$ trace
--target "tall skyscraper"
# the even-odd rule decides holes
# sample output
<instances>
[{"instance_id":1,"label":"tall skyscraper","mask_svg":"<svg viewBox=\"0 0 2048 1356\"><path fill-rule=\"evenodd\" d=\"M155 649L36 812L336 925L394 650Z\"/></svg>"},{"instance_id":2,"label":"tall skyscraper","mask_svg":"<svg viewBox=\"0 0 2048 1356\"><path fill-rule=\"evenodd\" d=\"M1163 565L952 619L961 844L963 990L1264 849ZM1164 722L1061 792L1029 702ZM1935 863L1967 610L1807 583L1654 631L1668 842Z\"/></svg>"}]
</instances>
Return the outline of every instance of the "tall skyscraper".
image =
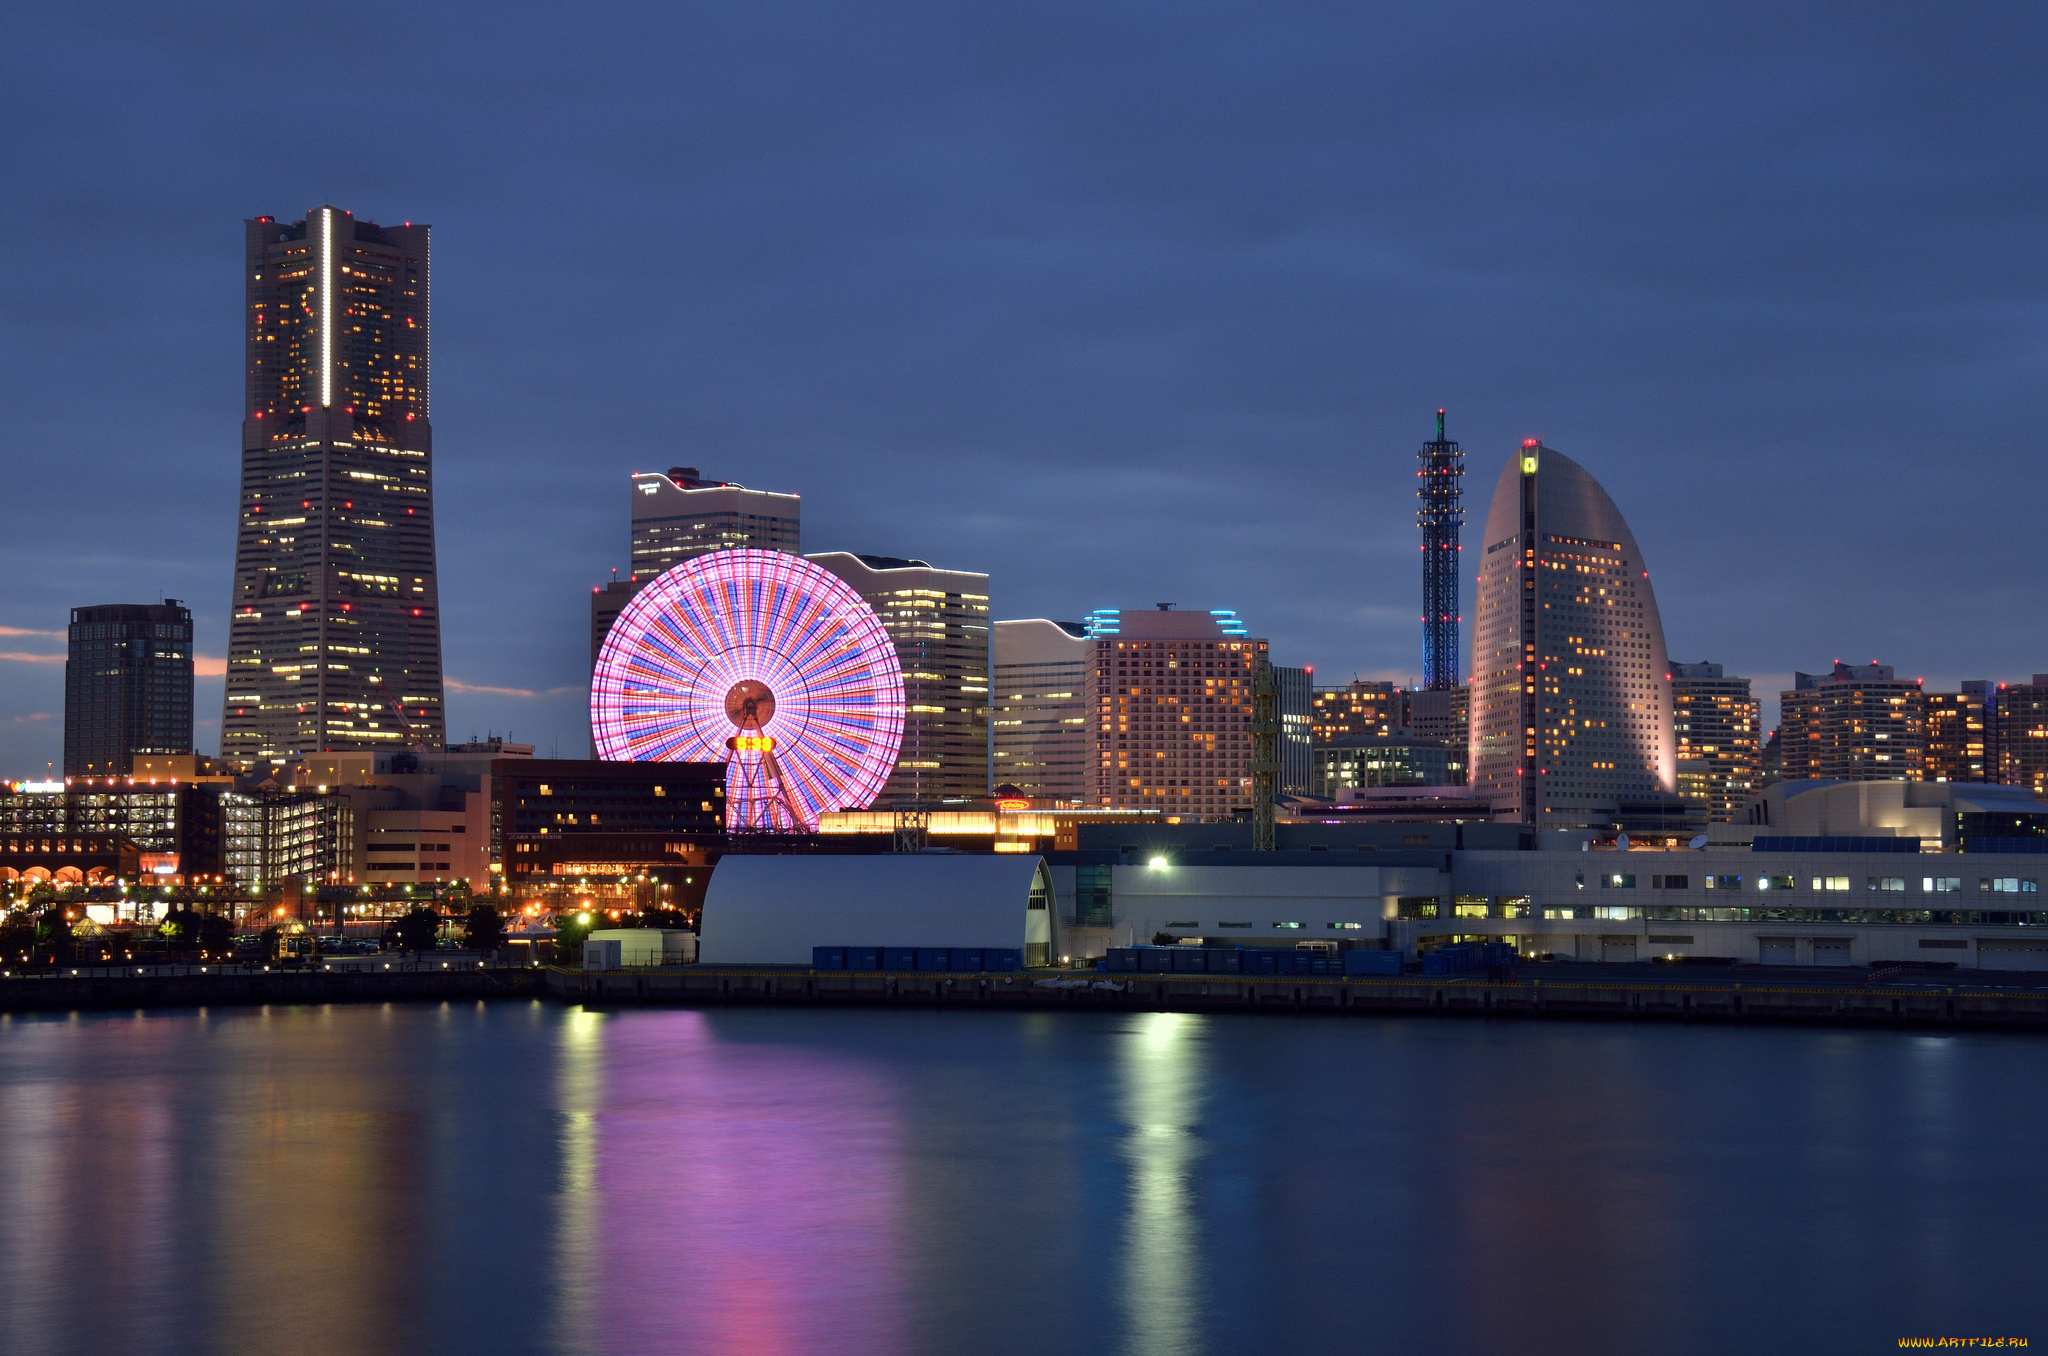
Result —
<instances>
[{"instance_id":1,"label":"tall skyscraper","mask_svg":"<svg viewBox=\"0 0 2048 1356\"><path fill-rule=\"evenodd\" d=\"M65 678L64 775L68 777L104 777L131 774L137 755L175 755L192 753L194 668L191 612L176 599L167 599L160 605L105 605L71 610Z\"/></svg>"},{"instance_id":2,"label":"tall skyscraper","mask_svg":"<svg viewBox=\"0 0 2048 1356\"><path fill-rule=\"evenodd\" d=\"M991 791L989 729L991 642L988 574L938 569L921 560L834 552L805 557L846 581L872 606L896 648L905 683L905 720L897 768L876 802L883 807L897 800L932 800L986 797Z\"/></svg>"},{"instance_id":3,"label":"tall skyscraper","mask_svg":"<svg viewBox=\"0 0 2048 1356\"><path fill-rule=\"evenodd\" d=\"M991 706L992 779L998 788L1010 785L1035 802L1081 804L1087 796L1089 743L1085 715L1086 628L1080 623L1032 619L995 622L993 629L993 688Z\"/></svg>"},{"instance_id":4,"label":"tall skyscraper","mask_svg":"<svg viewBox=\"0 0 2048 1356\"><path fill-rule=\"evenodd\" d=\"M1649 574L1626 522L1603 488L1577 462L1531 439L1503 467L1487 519L1483 562L1479 573L1471 700L1471 785L1501 820L1545 827L1600 827L1676 804L1668 655Z\"/></svg>"},{"instance_id":5,"label":"tall skyscraper","mask_svg":"<svg viewBox=\"0 0 2048 1356\"><path fill-rule=\"evenodd\" d=\"M1722 664L1704 663L1673 663L1671 683L1676 756L1681 764L1699 763L1687 780L1693 784L1688 798L1704 810L1708 823L1733 823L1748 797L1762 787L1760 711L1748 678L1726 676Z\"/></svg>"},{"instance_id":6,"label":"tall skyscraper","mask_svg":"<svg viewBox=\"0 0 2048 1356\"><path fill-rule=\"evenodd\" d=\"M1436 438L1419 449L1418 523L1423 535L1423 635L1424 689L1445 690L1460 686L1460 605L1463 456L1459 445L1445 437L1445 411L1438 410Z\"/></svg>"},{"instance_id":7,"label":"tall skyscraper","mask_svg":"<svg viewBox=\"0 0 2048 1356\"><path fill-rule=\"evenodd\" d=\"M1795 689L1781 692L1781 775L1783 780L1818 779L1861 781L1922 779L1925 754L1925 704L1920 680L1898 680L1891 665L1850 665L1837 662L1828 674L1795 673Z\"/></svg>"},{"instance_id":8,"label":"tall skyscraper","mask_svg":"<svg viewBox=\"0 0 2048 1356\"><path fill-rule=\"evenodd\" d=\"M240 504L221 753L254 762L316 752L443 745L445 723L434 534L429 390L430 232L426 225L377 226L328 205L289 225L264 216L245 222L245 387Z\"/></svg>"},{"instance_id":9,"label":"tall skyscraper","mask_svg":"<svg viewBox=\"0 0 2048 1356\"><path fill-rule=\"evenodd\" d=\"M1210 819L1252 808L1252 704L1254 672L1268 642L1252 637L1233 611L1181 612L1164 606L1150 611L1099 610L1090 615L1086 698L1093 757L1093 797L1097 805L1115 809L1157 809L1171 815Z\"/></svg>"}]
</instances>

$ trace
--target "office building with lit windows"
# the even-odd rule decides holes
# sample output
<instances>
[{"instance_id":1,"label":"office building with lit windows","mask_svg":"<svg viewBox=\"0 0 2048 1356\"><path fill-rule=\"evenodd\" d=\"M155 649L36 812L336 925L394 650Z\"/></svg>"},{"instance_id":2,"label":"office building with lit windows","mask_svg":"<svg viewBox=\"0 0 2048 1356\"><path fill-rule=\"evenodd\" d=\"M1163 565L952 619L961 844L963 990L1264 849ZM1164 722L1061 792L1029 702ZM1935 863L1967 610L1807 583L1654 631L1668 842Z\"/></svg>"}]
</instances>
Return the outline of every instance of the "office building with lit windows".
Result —
<instances>
[{"instance_id":1,"label":"office building with lit windows","mask_svg":"<svg viewBox=\"0 0 2048 1356\"><path fill-rule=\"evenodd\" d=\"M1479 569L1470 701L1470 775L1474 794L1490 803L1498 820L1552 828L1644 824L1680 826L1684 815L1677 799L1668 656L1649 572L1628 525L1604 489L1575 461L1531 439L1504 466L1490 507Z\"/></svg>"},{"instance_id":2,"label":"office building with lit windows","mask_svg":"<svg viewBox=\"0 0 2048 1356\"><path fill-rule=\"evenodd\" d=\"M1279 766L1277 789L1281 795L1310 795L1314 774L1312 761L1313 737L1313 668L1274 665L1278 714L1280 728L1277 747Z\"/></svg>"},{"instance_id":3,"label":"office building with lit windows","mask_svg":"<svg viewBox=\"0 0 2048 1356\"><path fill-rule=\"evenodd\" d=\"M1309 794L1319 799L1335 799L1344 791L1395 786L1441 786L1449 784L1450 748L1440 742L1410 738L1384 738L1350 736L1312 749L1313 771Z\"/></svg>"},{"instance_id":4,"label":"office building with lit windows","mask_svg":"<svg viewBox=\"0 0 2048 1356\"><path fill-rule=\"evenodd\" d=\"M1252 689L1255 667L1267 651L1267 641L1252 636L1232 611L1181 611L1163 607L1150 610L1097 610L1088 618L1087 706L1092 750L1094 803L1108 809L1155 809L1174 817L1211 818L1249 811L1251 804L1251 747Z\"/></svg>"},{"instance_id":5,"label":"office building with lit windows","mask_svg":"<svg viewBox=\"0 0 2048 1356\"><path fill-rule=\"evenodd\" d=\"M67 777L125 776L133 772L137 756L175 755L192 753L194 668L191 612L176 599L167 599L160 605L105 605L71 610L65 678L63 773Z\"/></svg>"},{"instance_id":6,"label":"office building with lit windows","mask_svg":"<svg viewBox=\"0 0 2048 1356\"><path fill-rule=\"evenodd\" d=\"M1719 663L1672 663L1671 693L1675 745L1683 798L1703 812L1708 823L1727 823L1735 820L1750 795L1761 788L1760 710L1748 678L1727 676Z\"/></svg>"},{"instance_id":7,"label":"office building with lit windows","mask_svg":"<svg viewBox=\"0 0 2048 1356\"><path fill-rule=\"evenodd\" d=\"M1925 751L1925 703L1920 679L1898 680L1891 665L1850 665L1838 662L1827 674L1796 673L1794 690L1781 692L1780 773L1782 780L1821 779L1844 781L1922 781Z\"/></svg>"},{"instance_id":8,"label":"office building with lit windows","mask_svg":"<svg viewBox=\"0 0 2048 1356\"><path fill-rule=\"evenodd\" d=\"M1420 741L1447 749L1440 784L1461 784L1466 781L1469 738L1469 685L1437 689L1405 689L1387 681L1355 680L1343 688L1319 689L1314 693L1310 725L1314 746L1340 746L1359 739L1386 739ZM1328 781L1319 771L1312 775L1312 782Z\"/></svg>"},{"instance_id":9,"label":"office building with lit windows","mask_svg":"<svg viewBox=\"0 0 2048 1356\"><path fill-rule=\"evenodd\" d=\"M628 566L626 578L616 577L592 589L590 600L590 662L592 675L612 623L644 585L681 562L717 550L754 549L801 554L800 496L794 494L752 490L737 483L704 478L695 467L672 467L665 473L644 473L631 476Z\"/></svg>"},{"instance_id":10,"label":"office building with lit windows","mask_svg":"<svg viewBox=\"0 0 2048 1356\"><path fill-rule=\"evenodd\" d=\"M326 205L293 224L262 216L245 223L245 391L240 498L221 753L232 760L278 760L313 752L443 745L444 726L429 397L430 230L424 225L380 226Z\"/></svg>"},{"instance_id":11,"label":"office building with lit windows","mask_svg":"<svg viewBox=\"0 0 2048 1356\"><path fill-rule=\"evenodd\" d=\"M1344 687L1316 690L1312 696L1310 726L1314 744L1329 744L1345 738L1389 738L1404 728L1405 693L1393 682L1354 680Z\"/></svg>"},{"instance_id":12,"label":"office building with lit windows","mask_svg":"<svg viewBox=\"0 0 2048 1356\"><path fill-rule=\"evenodd\" d=\"M936 568L923 560L834 552L805 557L851 585L872 607L894 643L905 683L905 720L896 770L876 801L883 807L895 801L929 801L986 797L991 790L989 737L991 645L988 574Z\"/></svg>"},{"instance_id":13,"label":"office building with lit windows","mask_svg":"<svg viewBox=\"0 0 2048 1356\"><path fill-rule=\"evenodd\" d=\"M991 704L991 777L996 787L1014 787L1018 794L1041 806L1084 804L1088 791L1089 744L1085 711L1086 628L1081 623L1031 619L995 622L993 628L993 688Z\"/></svg>"}]
</instances>

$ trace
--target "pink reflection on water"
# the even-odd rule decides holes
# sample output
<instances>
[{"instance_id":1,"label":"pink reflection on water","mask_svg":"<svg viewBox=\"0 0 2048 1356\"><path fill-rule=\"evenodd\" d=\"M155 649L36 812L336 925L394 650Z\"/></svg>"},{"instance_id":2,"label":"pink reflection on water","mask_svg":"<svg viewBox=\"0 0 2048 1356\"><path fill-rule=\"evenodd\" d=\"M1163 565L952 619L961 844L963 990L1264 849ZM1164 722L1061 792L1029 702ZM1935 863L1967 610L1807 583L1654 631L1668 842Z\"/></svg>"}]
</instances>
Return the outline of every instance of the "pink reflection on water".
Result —
<instances>
[{"instance_id":1,"label":"pink reflection on water","mask_svg":"<svg viewBox=\"0 0 2048 1356\"><path fill-rule=\"evenodd\" d=\"M603 1350L760 1354L901 1350L906 1342L908 1267L899 1225L905 1177L898 1091L881 1072L850 1057L722 1038L719 1017L697 1011L622 1015L605 1021L600 1046L604 1069L594 1130L595 1240L599 1297L588 1312Z\"/></svg>"}]
</instances>

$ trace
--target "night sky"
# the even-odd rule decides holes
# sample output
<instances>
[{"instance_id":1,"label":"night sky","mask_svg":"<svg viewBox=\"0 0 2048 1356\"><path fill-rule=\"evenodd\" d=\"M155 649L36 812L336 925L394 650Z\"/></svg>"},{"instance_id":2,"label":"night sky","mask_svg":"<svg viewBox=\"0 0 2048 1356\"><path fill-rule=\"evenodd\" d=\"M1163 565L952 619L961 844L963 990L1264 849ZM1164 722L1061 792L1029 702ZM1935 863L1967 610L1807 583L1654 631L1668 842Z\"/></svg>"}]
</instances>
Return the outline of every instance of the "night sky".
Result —
<instances>
[{"instance_id":1,"label":"night sky","mask_svg":"<svg viewBox=\"0 0 2048 1356\"><path fill-rule=\"evenodd\" d=\"M628 474L672 465L804 496L804 543L992 572L995 616L1076 618L1093 607L1230 607L1320 681L1414 677L1421 666L1413 456L1441 404L1468 454L1468 564L1501 462L1528 435L1573 456L1610 490L1647 554L1673 659L1722 661L1770 698L1794 670L1876 658L1935 685L2048 671L2041 550L2048 206L2041 6L1213 5L1147 5L42 5L12 10L0 51L0 393L9 521L0 542L0 774L26 775L61 757L63 628L72 605L185 598L199 620L198 746L217 747L241 419L241 219L335 206L435 226L433 406L450 738L494 730L575 757L584 750L588 588L626 564Z\"/></svg>"}]
</instances>

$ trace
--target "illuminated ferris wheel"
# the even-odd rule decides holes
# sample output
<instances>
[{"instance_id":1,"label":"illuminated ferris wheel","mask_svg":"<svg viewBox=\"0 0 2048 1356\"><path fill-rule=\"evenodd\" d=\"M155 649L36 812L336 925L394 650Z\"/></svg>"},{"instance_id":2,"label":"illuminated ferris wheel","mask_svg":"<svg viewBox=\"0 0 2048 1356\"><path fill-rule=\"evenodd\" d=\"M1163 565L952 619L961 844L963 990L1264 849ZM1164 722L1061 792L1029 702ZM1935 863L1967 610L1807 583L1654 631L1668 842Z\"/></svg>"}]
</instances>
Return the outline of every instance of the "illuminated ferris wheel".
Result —
<instances>
[{"instance_id":1,"label":"illuminated ferris wheel","mask_svg":"<svg viewBox=\"0 0 2048 1356\"><path fill-rule=\"evenodd\" d=\"M591 688L592 721L600 757L608 760L727 762L727 827L734 831L813 831L822 811L870 806L895 768L904 720L904 686L893 644L869 604L840 578L797 555L748 549L706 553L672 568L640 590L614 622L602 648Z\"/></svg>"}]
</instances>

